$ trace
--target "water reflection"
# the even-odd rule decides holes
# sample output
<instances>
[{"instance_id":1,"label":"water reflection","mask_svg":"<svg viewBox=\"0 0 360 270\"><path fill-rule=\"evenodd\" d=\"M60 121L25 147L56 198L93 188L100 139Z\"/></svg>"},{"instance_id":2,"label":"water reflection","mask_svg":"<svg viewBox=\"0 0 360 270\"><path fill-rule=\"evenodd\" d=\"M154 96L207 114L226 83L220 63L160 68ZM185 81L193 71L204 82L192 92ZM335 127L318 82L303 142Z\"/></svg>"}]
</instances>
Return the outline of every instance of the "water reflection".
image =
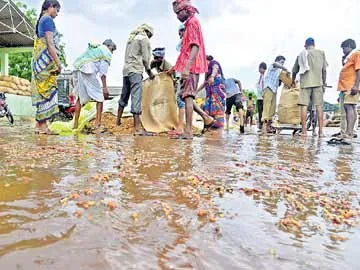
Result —
<instances>
[{"instance_id":1,"label":"water reflection","mask_svg":"<svg viewBox=\"0 0 360 270\"><path fill-rule=\"evenodd\" d=\"M188 141L177 141L162 137L145 137L77 136L68 138L52 137L35 137L25 126L14 129L0 127L0 146L2 150L0 158L0 263L1 269L96 269L326 269L356 269L360 266L358 260L354 260L359 243L358 215L352 211L358 208L360 186L355 179L359 168L359 147L329 147L324 141L310 138L306 141L288 136L261 137L256 135L240 136L236 133L218 134Z\"/></svg>"}]
</instances>

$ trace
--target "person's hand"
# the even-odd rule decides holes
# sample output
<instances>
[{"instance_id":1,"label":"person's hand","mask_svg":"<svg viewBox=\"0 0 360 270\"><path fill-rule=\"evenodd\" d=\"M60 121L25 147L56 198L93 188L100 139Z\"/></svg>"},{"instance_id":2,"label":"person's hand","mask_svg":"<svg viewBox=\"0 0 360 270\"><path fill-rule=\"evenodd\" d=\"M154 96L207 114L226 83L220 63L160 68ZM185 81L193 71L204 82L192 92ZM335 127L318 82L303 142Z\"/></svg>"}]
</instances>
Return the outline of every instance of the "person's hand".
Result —
<instances>
[{"instance_id":1,"label":"person's hand","mask_svg":"<svg viewBox=\"0 0 360 270\"><path fill-rule=\"evenodd\" d=\"M50 74L54 75L58 75L61 74L61 69L62 71L61 65L56 65L56 69L55 69L51 71L50 70Z\"/></svg>"},{"instance_id":2,"label":"person's hand","mask_svg":"<svg viewBox=\"0 0 360 270\"><path fill-rule=\"evenodd\" d=\"M166 74L171 76L175 71L174 67L173 67L167 71Z\"/></svg>"},{"instance_id":3,"label":"person's hand","mask_svg":"<svg viewBox=\"0 0 360 270\"><path fill-rule=\"evenodd\" d=\"M182 80L185 81L189 78L190 74L190 70L189 67L186 66L183 71L181 77Z\"/></svg>"},{"instance_id":4,"label":"person's hand","mask_svg":"<svg viewBox=\"0 0 360 270\"><path fill-rule=\"evenodd\" d=\"M109 99L109 91L107 87L104 87L103 90L104 99L106 100Z\"/></svg>"},{"instance_id":5,"label":"person's hand","mask_svg":"<svg viewBox=\"0 0 360 270\"><path fill-rule=\"evenodd\" d=\"M208 79L208 81L209 85L213 85L214 83L214 77L212 76L211 75Z\"/></svg>"},{"instance_id":6,"label":"person's hand","mask_svg":"<svg viewBox=\"0 0 360 270\"><path fill-rule=\"evenodd\" d=\"M359 87L355 86L351 89L351 95L354 96L358 94L359 92Z\"/></svg>"},{"instance_id":7,"label":"person's hand","mask_svg":"<svg viewBox=\"0 0 360 270\"><path fill-rule=\"evenodd\" d=\"M149 75L149 79L151 80L155 79L155 76L151 70L148 75Z\"/></svg>"}]
</instances>

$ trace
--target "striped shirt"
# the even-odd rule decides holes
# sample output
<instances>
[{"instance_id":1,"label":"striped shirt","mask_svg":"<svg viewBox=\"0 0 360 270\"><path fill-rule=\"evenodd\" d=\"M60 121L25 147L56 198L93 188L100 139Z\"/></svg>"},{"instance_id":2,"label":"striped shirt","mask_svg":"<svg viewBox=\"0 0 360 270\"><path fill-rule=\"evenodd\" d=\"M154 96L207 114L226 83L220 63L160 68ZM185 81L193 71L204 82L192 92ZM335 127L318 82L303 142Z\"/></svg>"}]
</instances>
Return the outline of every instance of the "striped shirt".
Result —
<instances>
[{"instance_id":1,"label":"striped shirt","mask_svg":"<svg viewBox=\"0 0 360 270\"><path fill-rule=\"evenodd\" d=\"M272 90L275 93L277 93L277 91L280 85L280 77L281 69L279 68L277 68L272 65L271 65L265 77L264 86L264 88L268 88Z\"/></svg>"}]
</instances>

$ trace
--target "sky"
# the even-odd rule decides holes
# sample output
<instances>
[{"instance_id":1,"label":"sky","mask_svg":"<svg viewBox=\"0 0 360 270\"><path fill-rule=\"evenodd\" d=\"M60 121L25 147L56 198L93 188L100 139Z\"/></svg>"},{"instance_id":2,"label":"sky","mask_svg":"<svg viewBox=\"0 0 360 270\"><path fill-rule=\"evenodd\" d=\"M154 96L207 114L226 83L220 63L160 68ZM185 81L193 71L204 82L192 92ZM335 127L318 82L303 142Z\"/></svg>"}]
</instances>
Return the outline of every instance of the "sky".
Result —
<instances>
[{"instance_id":1,"label":"sky","mask_svg":"<svg viewBox=\"0 0 360 270\"><path fill-rule=\"evenodd\" d=\"M336 89L338 76L341 68L342 51L340 47L341 42L348 38L354 38L360 44L360 17L358 13L360 6L360 0L303 0L299 1L279 0L226 0L222 1L210 0L197 0L192 2L200 12L198 16L201 22L205 41L206 53L213 55L215 59L219 61L223 68L225 76L240 79L246 89L253 89L258 79L258 66L261 62L272 63L277 55L284 55L287 59L285 66L291 70L297 56L303 49L305 39L312 36L315 40L317 48L325 51L329 65L328 72L328 84L335 87L325 92L325 101L336 102L337 96ZM58 29L64 36L63 40L66 44L67 62L71 64L86 48L88 43L93 41L100 42L108 38L113 39L119 48L114 54L112 63L108 75L109 85L116 86L122 86L122 71L126 42L130 32L143 23L150 23L155 29L155 34L151 41L153 47L166 47L166 59L174 64L178 54L176 47L178 40L177 30L180 24L172 10L172 0L60 0L62 7L59 15L55 22ZM34 7L39 13L43 0L23 0L30 7Z\"/></svg>"}]
</instances>

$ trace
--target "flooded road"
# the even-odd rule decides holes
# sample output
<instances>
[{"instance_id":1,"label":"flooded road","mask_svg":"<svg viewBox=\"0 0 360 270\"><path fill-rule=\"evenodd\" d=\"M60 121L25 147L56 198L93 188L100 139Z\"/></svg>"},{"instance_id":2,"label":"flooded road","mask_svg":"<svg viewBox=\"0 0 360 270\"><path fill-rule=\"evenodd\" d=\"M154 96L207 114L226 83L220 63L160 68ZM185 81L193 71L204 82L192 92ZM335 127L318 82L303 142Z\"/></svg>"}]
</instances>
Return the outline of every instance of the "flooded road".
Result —
<instances>
[{"instance_id":1,"label":"flooded road","mask_svg":"<svg viewBox=\"0 0 360 270\"><path fill-rule=\"evenodd\" d=\"M11 128L0 123L0 270L31 269L259 269L360 269L359 251L360 241L359 211L360 193L360 140L352 146L328 146L325 140L310 138L306 140L283 136L262 137L255 135L240 136L235 132L225 133L220 137L210 136L187 141L177 141L162 137L143 137L99 135L72 137L41 137L33 135L30 124Z\"/></svg>"}]
</instances>

